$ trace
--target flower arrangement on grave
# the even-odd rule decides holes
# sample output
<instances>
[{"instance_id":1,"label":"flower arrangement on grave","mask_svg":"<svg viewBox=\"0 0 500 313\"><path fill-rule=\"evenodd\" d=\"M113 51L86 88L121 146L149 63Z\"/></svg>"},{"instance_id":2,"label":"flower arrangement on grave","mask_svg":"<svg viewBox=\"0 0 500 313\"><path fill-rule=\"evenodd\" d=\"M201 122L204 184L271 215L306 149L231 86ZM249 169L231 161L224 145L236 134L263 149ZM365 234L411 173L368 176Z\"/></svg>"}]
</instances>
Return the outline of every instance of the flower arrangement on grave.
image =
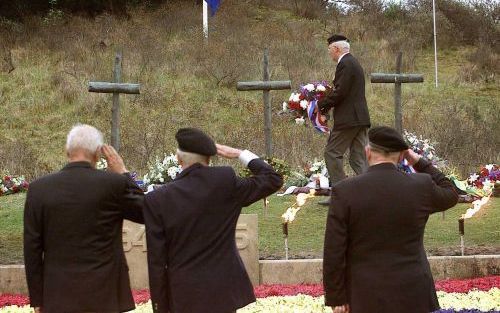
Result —
<instances>
[{"instance_id":1,"label":"flower arrangement on grave","mask_svg":"<svg viewBox=\"0 0 500 313\"><path fill-rule=\"evenodd\" d=\"M317 106L317 102L323 98L332 87L325 81L320 82L313 82L301 85L298 91L292 92L288 101L283 102L283 111L288 112L290 111L295 113L295 123L301 125L306 125L306 119L308 119L316 130L322 133L326 133L329 131L326 119L320 114L318 114Z\"/></svg>"},{"instance_id":2,"label":"flower arrangement on grave","mask_svg":"<svg viewBox=\"0 0 500 313\"><path fill-rule=\"evenodd\" d=\"M307 186L316 189L327 188L329 184L328 179L328 173L325 161L321 160L314 159L312 162L308 162L304 167L297 171L291 171L289 178L285 183L287 188L292 187L302 187Z\"/></svg>"},{"instance_id":3,"label":"flower arrangement on grave","mask_svg":"<svg viewBox=\"0 0 500 313\"><path fill-rule=\"evenodd\" d=\"M437 156L435 149L435 143L431 142L429 139L425 139L411 132L404 130L403 136L412 150L420 155L429 161L437 168L442 169L446 167L447 161ZM416 173L412 166L409 165L405 159L397 167L402 171L408 173Z\"/></svg>"},{"instance_id":4,"label":"flower arrangement on grave","mask_svg":"<svg viewBox=\"0 0 500 313\"><path fill-rule=\"evenodd\" d=\"M487 196L491 194L496 184L500 183L500 169L499 165L495 164L486 164L488 165L481 166L479 171L470 175L467 180L467 185L471 188L475 188L480 190Z\"/></svg>"},{"instance_id":5,"label":"flower arrangement on grave","mask_svg":"<svg viewBox=\"0 0 500 313\"><path fill-rule=\"evenodd\" d=\"M182 169L178 162L177 156L173 154L168 155L164 154L163 160L157 157L154 162L150 164L148 172L143 178L143 182L146 188L151 185L158 184L164 184L173 181L177 175L181 172Z\"/></svg>"},{"instance_id":6,"label":"flower arrangement on grave","mask_svg":"<svg viewBox=\"0 0 500 313\"><path fill-rule=\"evenodd\" d=\"M17 193L27 191L29 184L24 177L25 176L5 175L7 176L0 177L0 196L8 195Z\"/></svg>"}]
</instances>

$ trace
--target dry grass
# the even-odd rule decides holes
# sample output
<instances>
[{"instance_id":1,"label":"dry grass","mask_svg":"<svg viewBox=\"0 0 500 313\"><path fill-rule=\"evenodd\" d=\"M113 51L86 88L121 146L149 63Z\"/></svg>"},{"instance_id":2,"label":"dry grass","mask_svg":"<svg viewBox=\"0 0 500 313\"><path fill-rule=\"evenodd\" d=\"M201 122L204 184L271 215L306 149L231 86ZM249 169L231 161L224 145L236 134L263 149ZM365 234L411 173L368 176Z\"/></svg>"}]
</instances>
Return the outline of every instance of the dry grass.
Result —
<instances>
[{"instance_id":1,"label":"dry grass","mask_svg":"<svg viewBox=\"0 0 500 313\"><path fill-rule=\"evenodd\" d=\"M433 87L432 55L422 42L408 40L409 32L392 32L382 40L377 39L368 26L372 21L367 16L321 16L303 11L308 5L315 6L315 1L304 2L300 7L276 7L263 0L257 5L244 1L228 0L210 23L211 31L210 40L206 44L201 35L201 16L192 3L166 4L155 10L137 8L130 12L130 20L102 14L94 19L67 16L53 23L43 23L41 18L32 18L23 25L3 23L0 33L0 53L9 57L16 70L0 72L0 123L4 129L0 136L0 172L20 173L35 177L58 168L64 163L63 147L66 133L73 124L80 122L93 124L109 135L111 96L88 93L86 85L89 80L111 80L113 55L117 48L124 51L123 81L142 83L141 95L122 95L122 152L130 167L142 172L150 161L159 153L175 151L174 133L181 126L195 126L207 130L219 141L264 153L262 94L258 92L237 92L234 87L236 81L261 79L262 50L266 47L270 48L271 77L278 80L291 79L294 86L311 80L332 79L335 67L327 55L325 39L332 30L347 33L353 40L353 52L364 66L367 73L393 71L396 50L402 49L404 53L404 71L424 73L425 84L406 86L403 91L405 127L439 142L438 152L464 173L486 162L498 162L500 141L497 125L500 90L494 80L462 79L464 68L472 65L462 50L442 50L440 55L441 69L439 90ZM275 155L295 166L315 157L321 157L326 138L307 128L296 127L289 117L275 114L273 118ZM367 96L374 124L392 124L392 87L367 84ZM276 113L289 95L288 90L271 93ZM468 54L474 53L474 48L466 48ZM492 60L499 57L493 50Z\"/></svg>"}]
</instances>

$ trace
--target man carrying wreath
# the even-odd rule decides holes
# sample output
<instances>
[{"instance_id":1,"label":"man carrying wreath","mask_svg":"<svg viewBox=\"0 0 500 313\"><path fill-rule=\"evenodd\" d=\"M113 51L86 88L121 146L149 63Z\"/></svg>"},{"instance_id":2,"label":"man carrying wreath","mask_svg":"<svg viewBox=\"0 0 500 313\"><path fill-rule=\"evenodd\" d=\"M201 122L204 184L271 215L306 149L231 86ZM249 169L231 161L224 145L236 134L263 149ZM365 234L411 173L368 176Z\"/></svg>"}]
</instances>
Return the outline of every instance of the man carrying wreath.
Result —
<instances>
[{"instance_id":1,"label":"man carrying wreath","mask_svg":"<svg viewBox=\"0 0 500 313\"><path fill-rule=\"evenodd\" d=\"M326 115L333 108L334 123L327 142L324 153L325 160L332 186L346 177L343 167L343 156L349 148L349 164L356 174L361 174L367 166L364 150L367 140L367 132L370 125L370 118L365 95L365 81L363 69L357 60L350 53L350 47L349 40L343 35L333 35L328 38L328 48L330 56L337 64L335 75L333 83L334 87L318 104L321 114ZM319 204L328 205L330 199Z\"/></svg>"}]
</instances>

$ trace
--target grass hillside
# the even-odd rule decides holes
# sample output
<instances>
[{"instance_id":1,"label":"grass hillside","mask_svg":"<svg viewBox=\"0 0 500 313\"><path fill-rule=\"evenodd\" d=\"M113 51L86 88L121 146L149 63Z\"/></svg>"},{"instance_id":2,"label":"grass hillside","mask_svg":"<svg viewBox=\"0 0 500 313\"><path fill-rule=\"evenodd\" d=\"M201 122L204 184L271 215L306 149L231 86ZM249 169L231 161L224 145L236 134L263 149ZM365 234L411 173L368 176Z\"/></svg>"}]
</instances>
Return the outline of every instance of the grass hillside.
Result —
<instances>
[{"instance_id":1,"label":"grass hillside","mask_svg":"<svg viewBox=\"0 0 500 313\"><path fill-rule=\"evenodd\" d=\"M27 175L32 178L60 167L64 162L64 144L66 132L76 123L89 123L103 130L110 137L111 95L87 93L87 83L91 80L111 81L114 52L118 49L124 50L123 81L141 83L141 95L121 95L122 152L130 168L143 172L154 156L175 150L174 133L182 126L195 126L206 130L218 141L231 145L248 148L262 154L264 149L262 94L258 92L236 92L235 81L261 79L262 53L265 46L270 48L271 78L279 80L291 79L294 86L313 80L332 79L335 68L328 56L325 40L330 32L343 32L352 39L352 52L360 61L367 72L393 72L397 49L403 50L404 72L423 73L425 78L424 84L408 84L403 87L404 127L436 142L438 154L450 160L450 165L464 174L484 163L499 162L500 133L498 129L500 89L496 80L477 80L471 76L478 71L470 56L478 53L478 47L439 47L439 88L434 87L432 50L429 46L415 47L410 37L398 44L391 35L376 38L359 31L370 28L354 15L327 19L304 18L289 8L234 0L228 0L210 23L211 33L208 42L201 37L201 11L191 3L166 4L156 9L136 8L131 11L129 20L103 14L92 19L66 15L56 18L34 17L21 24L2 21L0 27L0 92L0 171ZM294 124L290 115L277 115L283 101L289 98L289 91L272 91L275 156L297 166L315 157L322 157L326 137ZM373 125L393 123L393 85L372 85L367 80L367 96ZM9 73L7 63L15 68Z\"/></svg>"}]
</instances>

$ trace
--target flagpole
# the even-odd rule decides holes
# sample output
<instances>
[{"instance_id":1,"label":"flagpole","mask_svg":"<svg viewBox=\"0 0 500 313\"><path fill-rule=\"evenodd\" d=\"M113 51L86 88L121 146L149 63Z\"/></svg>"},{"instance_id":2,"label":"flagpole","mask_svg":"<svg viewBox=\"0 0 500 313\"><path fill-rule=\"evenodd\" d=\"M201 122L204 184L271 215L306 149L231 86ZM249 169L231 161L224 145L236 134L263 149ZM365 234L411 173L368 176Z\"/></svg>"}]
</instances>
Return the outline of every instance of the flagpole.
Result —
<instances>
[{"instance_id":1,"label":"flagpole","mask_svg":"<svg viewBox=\"0 0 500 313\"><path fill-rule=\"evenodd\" d=\"M434 41L434 47L435 75L435 86L437 89L438 85L438 72L437 53L437 42L436 23L436 17L435 0L433 0L433 15Z\"/></svg>"},{"instance_id":2,"label":"flagpole","mask_svg":"<svg viewBox=\"0 0 500 313\"><path fill-rule=\"evenodd\" d=\"M206 0L203 0L203 33L205 38L208 39L208 5Z\"/></svg>"}]
</instances>

